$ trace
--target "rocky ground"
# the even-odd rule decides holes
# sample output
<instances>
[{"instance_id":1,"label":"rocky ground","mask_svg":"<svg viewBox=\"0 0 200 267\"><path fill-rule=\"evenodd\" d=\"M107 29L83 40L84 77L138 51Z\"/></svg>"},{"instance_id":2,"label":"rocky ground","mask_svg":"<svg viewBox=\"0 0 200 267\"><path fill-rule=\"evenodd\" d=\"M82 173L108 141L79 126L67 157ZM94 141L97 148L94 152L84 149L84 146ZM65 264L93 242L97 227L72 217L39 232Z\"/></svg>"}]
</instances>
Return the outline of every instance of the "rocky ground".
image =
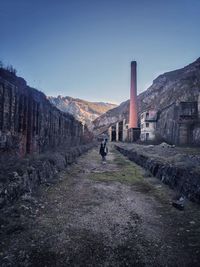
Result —
<instances>
[{"instance_id":1,"label":"rocky ground","mask_svg":"<svg viewBox=\"0 0 200 267\"><path fill-rule=\"evenodd\" d=\"M1 243L0 248L0 266L35 266L39 267L74 266L184 266L199 266L200 254L200 211L199 206L188 201L184 211L180 211L171 206L171 201L175 197L175 193L157 179L151 176L143 169L127 159L111 147L106 164L102 164L98 153L98 149L94 149L79 158L76 164L71 165L67 170L59 174L59 178L57 182L51 184L43 185L34 196L25 195L13 206L1 209L0 224Z\"/></svg>"}]
</instances>

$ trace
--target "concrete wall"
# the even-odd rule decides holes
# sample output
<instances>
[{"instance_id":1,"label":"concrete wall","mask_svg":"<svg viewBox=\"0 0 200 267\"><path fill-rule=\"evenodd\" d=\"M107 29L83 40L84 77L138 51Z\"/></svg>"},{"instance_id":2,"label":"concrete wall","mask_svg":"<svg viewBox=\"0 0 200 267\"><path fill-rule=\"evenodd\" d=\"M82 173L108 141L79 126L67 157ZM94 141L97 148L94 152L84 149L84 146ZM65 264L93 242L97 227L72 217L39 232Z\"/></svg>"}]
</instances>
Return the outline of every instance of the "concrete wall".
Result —
<instances>
[{"instance_id":1,"label":"concrete wall","mask_svg":"<svg viewBox=\"0 0 200 267\"><path fill-rule=\"evenodd\" d=\"M192 131L192 137L194 144L200 145L200 123L196 125L195 125Z\"/></svg>"},{"instance_id":2,"label":"concrete wall","mask_svg":"<svg viewBox=\"0 0 200 267\"><path fill-rule=\"evenodd\" d=\"M141 141L151 141L155 140L156 136L155 134L156 130L156 129L157 111L153 110L148 110L150 111L143 112L140 117L140 125L141 123L140 129L141 127L141 132L140 137Z\"/></svg>"},{"instance_id":3,"label":"concrete wall","mask_svg":"<svg viewBox=\"0 0 200 267\"><path fill-rule=\"evenodd\" d=\"M200 145L199 135L200 123L200 118L198 117L199 109L198 111L199 106L197 101L192 102L186 102L174 103L170 105L164 109L160 111L157 123L156 130L156 134L161 136L163 138L168 142L179 145ZM191 104L193 105L196 110L193 115L187 115L189 108L184 109L184 105Z\"/></svg>"},{"instance_id":4,"label":"concrete wall","mask_svg":"<svg viewBox=\"0 0 200 267\"><path fill-rule=\"evenodd\" d=\"M155 132L156 126L156 122L150 122L148 123L149 127L146 127L146 123L142 124L144 125L142 129L141 127L141 129L140 139L143 141L151 141L155 140L156 137Z\"/></svg>"},{"instance_id":5,"label":"concrete wall","mask_svg":"<svg viewBox=\"0 0 200 267\"><path fill-rule=\"evenodd\" d=\"M123 119L123 142L126 142L127 141L128 133L128 124L127 124L125 119Z\"/></svg>"},{"instance_id":6,"label":"concrete wall","mask_svg":"<svg viewBox=\"0 0 200 267\"><path fill-rule=\"evenodd\" d=\"M56 148L60 146L70 146L79 145L83 138L83 127L81 123L74 119L74 117L63 113L51 105L44 94L33 88L29 87L23 79L17 77L13 74L1 69L0 70L0 151L2 156L5 153L11 153L21 157L27 154L40 153L50 149Z\"/></svg>"},{"instance_id":7,"label":"concrete wall","mask_svg":"<svg viewBox=\"0 0 200 267\"><path fill-rule=\"evenodd\" d=\"M114 141L119 142L117 141L123 142L127 141L128 129L128 125L127 127L126 121L124 118L123 120L116 123L109 127L107 133L108 131L108 137L110 141Z\"/></svg>"},{"instance_id":8,"label":"concrete wall","mask_svg":"<svg viewBox=\"0 0 200 267\"><path fill-rule=\"evenodd\" d=\"M179 108L178 104L174 103L173 103L161 111L159 113L156 129L157 136L158 135L162 137L162 138L168 142L178 144L179 142L179 126L180 126L178 122L179 118Z\"/></svg>"}]
</instances>

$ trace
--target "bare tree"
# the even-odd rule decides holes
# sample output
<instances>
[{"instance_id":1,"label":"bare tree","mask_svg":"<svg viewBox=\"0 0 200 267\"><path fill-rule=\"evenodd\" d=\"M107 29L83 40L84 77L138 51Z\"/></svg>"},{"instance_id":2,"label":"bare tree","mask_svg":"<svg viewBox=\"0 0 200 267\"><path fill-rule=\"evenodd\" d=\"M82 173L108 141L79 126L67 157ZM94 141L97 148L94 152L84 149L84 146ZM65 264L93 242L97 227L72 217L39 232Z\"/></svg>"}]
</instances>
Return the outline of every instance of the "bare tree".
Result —
<instances>
[{"instance_id":1,"label":"bare tree","mask_svg":"<svg viewBox=\"0 0 200 267\"><path fill-rule=\"evenodd\" d=\"M6 70L15 75L16 75L17 71L16 70L12 65L8 65L6 68Z\"/></svg>"}]
</instances>

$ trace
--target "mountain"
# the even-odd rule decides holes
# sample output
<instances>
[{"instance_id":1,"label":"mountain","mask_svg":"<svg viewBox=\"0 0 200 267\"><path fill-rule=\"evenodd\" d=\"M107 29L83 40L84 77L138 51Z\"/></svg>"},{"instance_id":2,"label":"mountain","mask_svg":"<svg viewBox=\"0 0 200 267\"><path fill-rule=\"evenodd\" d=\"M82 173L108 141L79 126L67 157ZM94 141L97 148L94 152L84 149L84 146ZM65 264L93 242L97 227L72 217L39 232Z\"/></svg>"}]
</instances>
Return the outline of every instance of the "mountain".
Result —
<instances>
[{"instance_id":1,"label":"mountain","mask_svg":"<svg viewBox=\"0 0 200 267\"><path fill-rule=\"evenodd\" d=\"M119 106L112 109L103 114L97 118L93 121L94 127L94 131L96 135L97 135L107 129L109 125L113 124L118 121L120 121L124 119L128 120L129 108L129 100L126 101L121 103Z\"/></svg>"},{"instance_id":2,"label":"mountain","mask_svg":"<svg viewBox=\"0 0 200 267\"><path fill-rule=\"evenodd\" d=\"M195 101L199 103L199 110L200 108L200 103L198 102L198 98L200 102L200 57L196 61L190 64L183 68L165 73L159 76L155 79L150 87L145 91L138 95L138 115L139 115L146 110L150 109L154 109L158 111L161 115L162 119L158 124L158 130L166 139L170 140L170 134L164 132L164 128L169 130L166 132L170 132L172 130L175 119L175 113L177 110L180 102L190 102ZM97 118L94 122L94 129L98 132L102 131L111 124L123 119L128 119L129 115L129 100L128 100L117 107L109 111ZM198 138L198 134L196 133L196 138Z\"/></svg>"},{"instance_id":3,"label":"mountain","mask_svg":"<svg viewBox=\"0 0 200 267\"><path fill-rule=\"evenodd\" d=\"M161 110L172 104L176 102L187 101L196 101L198 97L200 90L200 57L196 61L190 64L183 68L165 73L159 76L154 80L152 85L145 91L138 96L139 111L140 113L146 110L151 108Z\"/></svg>"},{"instance_id":4,"label":"mountain","mask_svg":"<svg viewBox=\"0 0 200 267\"><path fill-rule=\"evenodd\" d=\"M48 96L49 101L59 109L64 112L72 114L75 118L83 123L87 124L88 128L92 128L93 126L92 121L93 121L98 117L109 110L114 108L118 105L108 103L100 102L91 102L84 100L76 98L73 98L68 96L64 97L60 95L56 97Z\"/></svg>"}]
</instances>

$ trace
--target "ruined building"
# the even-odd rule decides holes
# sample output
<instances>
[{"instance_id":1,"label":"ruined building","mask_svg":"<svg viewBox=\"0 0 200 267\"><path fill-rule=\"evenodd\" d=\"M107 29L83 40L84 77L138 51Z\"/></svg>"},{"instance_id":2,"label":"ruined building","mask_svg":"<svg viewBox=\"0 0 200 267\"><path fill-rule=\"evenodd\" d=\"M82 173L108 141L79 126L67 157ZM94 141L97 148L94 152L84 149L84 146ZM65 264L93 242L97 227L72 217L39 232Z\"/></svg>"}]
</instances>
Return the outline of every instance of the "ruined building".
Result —
<instances>
[{"instance_id":1,"label":"ruined building","mask_svg":"<svg viewBox=\"0 0 200 267\"><path fill-rule=\"evenodd\" d=\"M177 102L173 103L166 107L160 110L149 110L142 113L140 117L141 127L141 135L140 137L141 141L156 141L161 138L166 141L178 145L191 145L200 144L200 96L194 101L185 101Z\"/></svg>"},{"instance_id":2,"label":"ruined building","mask_svg":"<svg viewBox=\"0 0 200 267\"><path fill-rule=\"evenodd\" d=\"M127 126L126 121L125 119L123 120L118 122L109 127L108 131L109 139L110 141L114 141L118 142L118 141L122 142L127 141L128 125Z\"/></svg>"},{"instance_id":3,"label":"ruined building","mask_svg":"<svg viewBox=\"0 0 200 267\"><path fill-rule=\"evenodd\" d=\"M157 111L153 110L148 110L150 111L143 112L140 117L140 124L141 132L140 137L141 141L152 141L156 139L156 129L157 115Z\"/></svg>"},{"instance_id":4,"label":"ruined building","mask_svg":"<svg viewBox=\"0 0 200 267\"><path fill-rule=\"evenodd\" d=\"M11 153L21 157L27 154L38 153L61 146L68 146L79 145L83 140L83 129L82 124L71 115L66 114L53 107L42 92L28 86L27 85L24 79L17 77L12 73L1 68L0 71L0 145L1 155L7 153Z\"/></svg>"},{"instance_id":5,"label":"ruined building","mask_svg":"<svg viewBox=\"0 0 200 267\"><path fill-rule=\"evenodd\" d=\"M174 144L181 145L200 145L200 96L193 100L197 101L183 101L174 103L163 109L158 112L158 117L156 129L157 129L157 133L161 136L167 141Z\"/></svg>"}]
</instances>

